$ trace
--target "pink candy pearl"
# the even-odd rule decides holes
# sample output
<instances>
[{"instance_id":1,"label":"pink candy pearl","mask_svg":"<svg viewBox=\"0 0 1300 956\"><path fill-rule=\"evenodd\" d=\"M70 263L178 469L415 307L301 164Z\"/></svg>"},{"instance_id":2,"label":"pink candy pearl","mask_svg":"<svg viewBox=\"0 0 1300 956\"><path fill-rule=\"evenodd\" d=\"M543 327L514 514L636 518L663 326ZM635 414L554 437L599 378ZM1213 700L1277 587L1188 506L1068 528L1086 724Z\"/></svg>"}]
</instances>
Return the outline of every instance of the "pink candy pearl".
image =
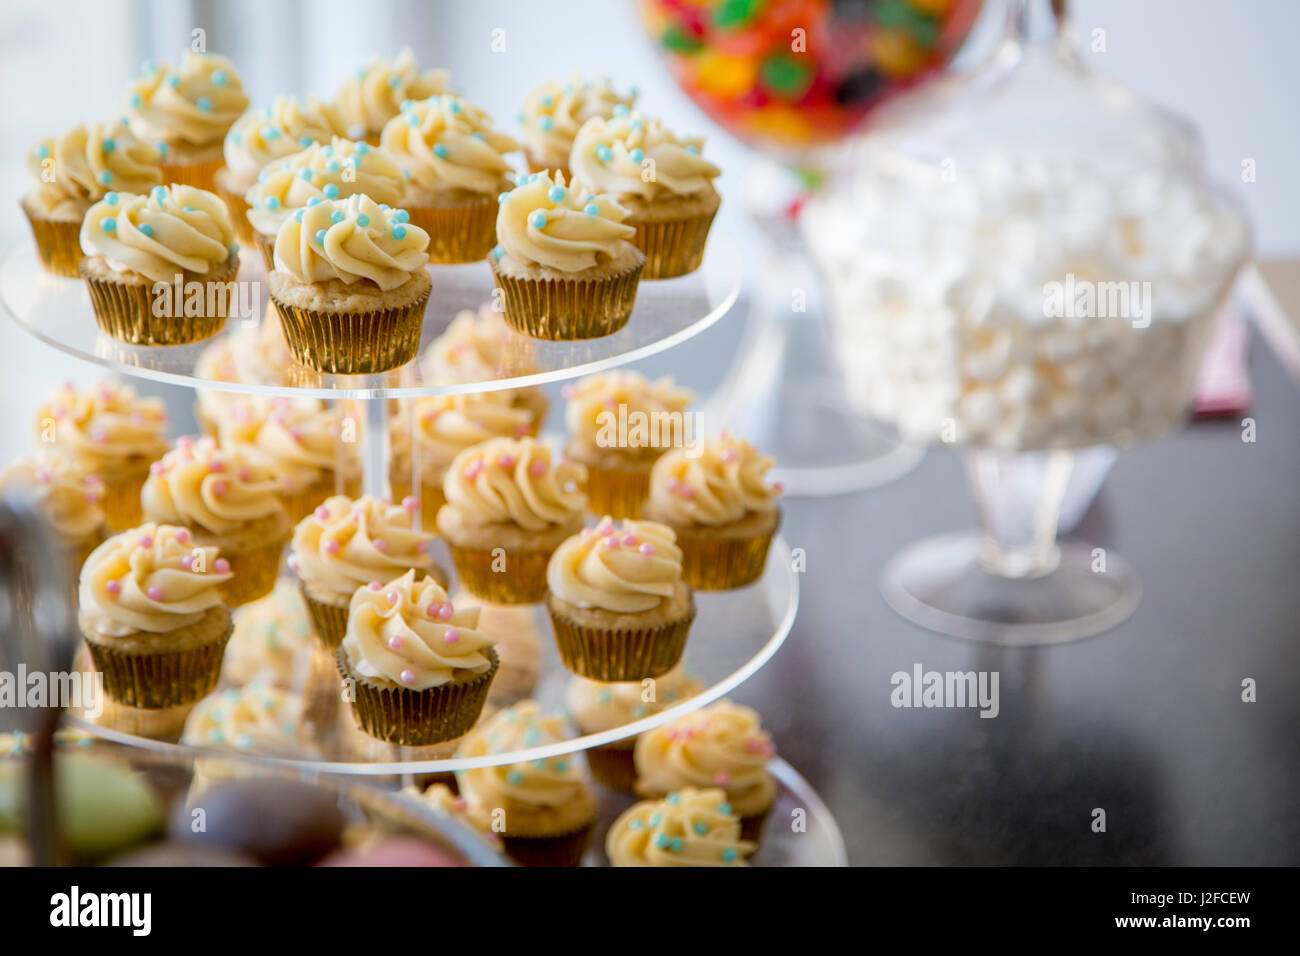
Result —
<instances>
[{"instance_id":1,"label":"pink candy pearl","mask_svg":"<svg viewBox=\"0 0 1300 956\"><path fill-rule=\"evenodd\" d=\"M396 651L401 649L404 645L404 639L399 635L393 635L389 640L387 646L392 650Z\"/></svg>"},{"instance_id":2,"label":"pink candy pearl","mask_svg":"<svg viewBox=\"0 0 1300 956\"><path fill-rule=\"evenodd\" d=\"M215 460L208 463L208 470L213 473L221 473L225 471L225 463L219 460Z\"/></svg>"},{"instance_id":3,"label":"pink candy pearl","mask_svg":"<svg viewBox=\"0 0 1300 956\"><path fill-rule=\"evenodd\" d=\"M623 536L622 542L626 545L632 546L637 544L637 539L630 531Z\"/></svg>"},{"instance_id":4,"label":"pink candy pearl","mask_svg":"<svg viewBox=\"0 0 1300 956\"><path fill-rule=\"evenodd\" d=\"M193 556L187 555L182 557L180 561L181 566L186 570L191 570L193 563Z\"/></svg>"},{"instance_id":5,"label":"pink candy pearl","mask_svg":"<svg viewBox=\"0 0 1300 956\"><path fill-rule=\"evenodd\" d=\"M413 512L419 508L419 501L413 496L409 496L404 497L401 504L404 509L409 512Z\"/></svg>"},{"instance_id":6,"label":"pink candy pearl","mask_svg":"<svg viewBox=\"0 0 1300 956\"><path fill-rule=\"evenodd\" d=\"M641 545L639 549L639 553L647 557L655 555L655 549L652 543L646 542Z\"/></svg>"},{"instance_id":7,"label":"pink candy pearl","mask_svg":"<svg viewBox=\"0 0 1300 956\"><path fill-rule=\"evenodd\" d=\"M724 788L729 786L730 780L729 774L720 771L714 775L714 783L718 786Z\"/></svg>"},{"instance_id":8,"label":"pink candy pearl","mask_svg":"<svg viewBox=\"0 0 1300 956\"><path fill-rule=\"evenodd\" d=\"M327 541L324 547L326 552L329 554L337 554L340 550L341 547L338 541L332 539Z\"/></svg>"},{"instance_id":9,"label":"pink candy pearl","mask_svg":"<svg viewBox=\"0 0 1300 956\"><path fill-rule=\"evenodd\" d=\"M729 449L723 453L722 460L726 463L734 463L738 457L735 451Z\"/></svg>"},{"instance_id":10,"label":"pink candy pearl","mask_svg":"<svg viewBox=\"0 0 1300 956\"><path fill-rule=\"evenodd\" d=\"M540 477L546 473L547 467L545 462L538 460L532 463L529 468L530 474L536 477Z\"/></svg>"},{"instance_id":11,"label":"pink candy pearl","mask_svg":"<svg viewBox=\"0 0 1300 956\"><path fill-rule=\"evenodd\" d=\"M451 602L445 602L440 607L438 613L439 618L446 620L451 618L455 612Z\"/></svg>"},{"instance_id":12,"label":"pink candy pearl","mask_svg":"<svg viewBox=\"0 0 1300 956\"><path fill-rule=\"evenodd\" d=\"M191 436L181 436L177 441L177 447L183 450L187 450L191 448L193 444L193 440Z\"/></svg>"},{"instance_id":13,"label":"pink candy pearl","mask_svg":"<svg viewBox=\"0 0 1300 956\"><path fill-rule=\"evenodd\" d=\"M783 493L784 489L784 485L782 482L778 481L772 483L771 487L773 492L777 494Z\"/></svg>"},{"instance_id":14,"label":"pink candy pearl","mask_svg":"<svg viewBox=\"0 0 1300 956\"><path fill-rule=\"evenodd\" d=\"M147 548L151 548L154 542L152 537L148 535L143 535L139 540L140 547Z\"/></svg>"},{"instance_id":15,"label":"pink candy pearl","mask_svg":"<svg viewBox=\"0 0 1300 956\"><path fill-rule=\"evenodd\" d=\"M215 571L220 574L225 574L230 572L230 565L228 560L224 558L218 558L214 565Z\"/></svg>"},{"instance_id":16,"label":"pink candy pearl","mask_svg":"<svg viewBox=\"0 0 1300 956\"><path fill-rule=\"evenodd\" d=\"M695 489L689 486L684 486L681 490L682 496L687 499L693 499L696 494Z\"/></svg>"},{"instance_id":17,"label":"pink candy pearl","mask_svg":"<svg viewBox=\"0 0 1300 956\"><path fill-rule=\"evenodd\" d=\"M388 592L386 596L390 604L397 604L400 598L399 593L395 590Z\"/></svg>"},{"instance_id":18,"label":"pink candy pearl","mask_svg":"<svg viewBox=\"0 0 1300 956\"><path fill-rule=\"evenodd\" d=\"M329 517L329 511L324 505L316 507L314 514L316 518L321 521L326 521Z\"/></svg>"},{"instance_id":19,"label":"pink candy pearl","mask_svg":"<svg viewBox=\"0 0 1300 956\"><path fill-rule=\"evenodd\" d=\"M239 479L246 482L251 480L251 471L246 467L241 467L238 472Z\"/></svg>"},{"instance_id":20,"label":"pink candy pearl","mask_svg":"<svg viewBox=\"0 0 1300 956\"><path fill-rule=\"evenodd\" d=\"M186 529L181 528L177 531L175 536L177 541L180 543L185 544L189 542L191 537L190 532Z\"/></svg>"},{"instance_id":21,"label":"pink candy pearl","mask_svg":"<svg viewBox=\"0 0 1300 956\"><path fill-rule=\"evenodd\" d=\"M121 593L122 586L119 580L111 580L106 583L105 588L108 594L115 597Z\"/></svg>"},{"instance_id":22,"label":"pink candy pearl","mask_svg":"<svg viewBox=\"0 0 1300 956\"><path fill-rule=\"evenodd\" d=\"M214 481L212 487L213 494L217 496L222 496L226 494L228 490L228 484L224 481L219 479Z\"/></svg>"},{"instance_id":23,"label":"pink candy pearl","mask_svg":"<svg viewBox=\"0 0 1300 956\"><path fill-rule=\"evenodd\" d=\"M433 618L438 616L440 609L440 604L437 602L432 602L425 609L426 616Z\"/></svg>"},{"instance_id":24,"label":"pink candy pearl","mask_svg":"<svg viewBox=\"0 0 1300 956\"><path fill-rule=\"evenodd\" d=\"M414 547L418 554L428 554L430 547L430 542L426 540L419 540Z\"/></svg>"},{"instance_id":25,"label":"pink candy pearl","mask_svg":"<svg viewBox=\"0 0 1300 956\"><path fill-rule=\"evenodd\" d=\"M498 462L501 467L506 469L513 468L516 462L513 456L508 454L503 454L498 457Z\"/></svg>"},{"instance_id":26,"label":"pink candy pearl","mask_svg":"<svg viewBox=\"0 0 1300 956\"><path fill-rule=\"evenodd\" d=\"M678 492L682 488L682 484L680 480L676 478L670 478L667 483L667 487L670 492Z\"/></svg>"},{"instance_id":27,"label":"pink candy pearl","mask_svg":"<svg viewBox=\"0 0 1300 956\"><path fill-rule=\"evenodd\" d=\"M413 684L415 680L415 675L413 671L409 669L405 669L400 673L399 677L402 683L407 684Z\"/></svg>"},{"instance_id":28,"label":"pink candy pearl","mask_svg":"<svg viewBox=\"0 0 1300 956\"><path fill-rule=\"evenodd\" d=\"M163 591L161 587L157 586L152 586L147 589L146 593L149 599L155 601L161 601L163 596Z\"/></svg>"},{"instance_id":29,"label":"pink candy pearl","mask_svg":"<svg viewBox=\"0 0 1300 956\"><path fill-rule=\"evenodd\" d=\"M163 470L163 466L161 462L156 461L151 464L149 469L151 474L156 476L162 474Z\"/></svg>"},{"instance_id":30,"label":"pink candy pearl","mask_svg":"<svg viewBox=\"0 0 1300 956\"><path fill-rule=\"evenodd\" d=\"M453 645L459 642L460 638L459 632L455 629L449 629L444 635L444 642L449 645Z\"/></svg>"},{"instance_id":31,"label":"pink candy pearl","mask_svg":"<svg viewBox=\"0 0 1300 956\"><path fill-rule=\"evenodd\" d=\"M375 550L381 553L385 553L387 549L387 542L382 538L374 538L372 544Z\"/></svg>"},{"instance_id":32,"label":"pink candy pearl","mask_svg":"<svg viewBox=\"0 0 1300 956\"><path fill-rule=\"evenodd\" d=\"M383 586L381 582L377 581L372 581L367 585L370 590L376 592L380 591Z\"/></svg>"}]
</instances>

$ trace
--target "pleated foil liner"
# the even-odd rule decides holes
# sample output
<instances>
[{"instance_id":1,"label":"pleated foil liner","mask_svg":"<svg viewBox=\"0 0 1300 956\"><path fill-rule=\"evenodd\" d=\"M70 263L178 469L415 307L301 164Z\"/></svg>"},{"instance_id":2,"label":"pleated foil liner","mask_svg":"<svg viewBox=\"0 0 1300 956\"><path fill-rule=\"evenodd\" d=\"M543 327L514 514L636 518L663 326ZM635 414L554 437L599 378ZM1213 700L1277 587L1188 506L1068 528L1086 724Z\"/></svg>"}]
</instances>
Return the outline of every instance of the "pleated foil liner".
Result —
<instances>
[{"instance_id":1,"label":"pleated foil liner","mask_svg":"<svg viewBox=\"0 0 1300 956\"><path fill-rule=\"evenodd\" d=\"M348 605L338 606L329 604L316 600L300 582L300 592L312 621L316 635L322 644L332 652L340 647L345 636L349 610Z\"/></svg>"},{"instance_id":2,"label":"pleated foil liner","mask_svg":"<svg viewBox=\"0 0 1300 956\"><path fill-rule=\"evenodd\" d=\"M164 183L190 185L211 192L216 192L216 173L224 164L224 156L214 160L203 162L176 164L163 161L160 165Z\"/></svg>"},{"instance_id":3,"label":"pleated foil liner","mask_svg":"<svg viewBox=\"0 0 1300 956\"><path fill-rule=\"evenodd\" d=\"M646 255L644 278L648 280L673 278L694 272L701 265L710 228L718 210L714 209L702 215L675 220L635 223L636 233L631 242Z\"/></svg>"},{"instance_id":4,"label":"pleated foil liner","mask_svg":"<svg viewBox=\"0 0 1300 956\"><path fill-rule=\"evenodd\" d=\"M484 650L491 662L489 669L470 680L458 681L420 690L406 688L386 682L380 683L356 674L350 668L345 651L341 647L335 654L341 677L352 682L355 692L352 708L359 727L371 737L391 743L408 746L425 746L451 740L464 735L474 726L485 704L490 684L500 664L495 651L489 647Z\"/></svg>"},{"instance_id":5,"label":"pleated foil liner","mask_svg":"<svg viewBox=\"0 0 1300 956\"><path fill-rule=\"evenodd\" d=\"M588 478L587 485L588 501L586 507L588 512L598 517L607 515L616 519L638 518L644 501L649 497L651 469L609 469L587 464Z\"/></svg>"},{"instance_id":6,"label":"pleated foil liner","mask_svg":"<svg viewBox=\"0 0 1300 956\"><path fill-rule=\"evenodd\" d=\"M219 553L229 561L232 577L218 589L227 604L233 608L259 599L271 593L278 577L282 551L288 539L279 538L262 546L242 552L234 552L223 549Z\"/></svg>"},{"instance_id":7,"label":"pleated foil liner","mask_svg":"<svg viewBox=\"0 0 1300 956\"><path fill-rule=\"evenodd\" d=\"M544 599L547 590L546 571L552 551L506 551L504 572L493 571L493 549L464 548L448 543L461 586L475 597L491 603L513 605L538 603Z\"/></svg>"},{"instance_id":8,"label":"pleated foil liner","mask_svg":"<svg viewBox=\"0 0 1300 956\"><path fill-rule=\"evenodd\" d=\"M635 737L632 740L591 748L586 751L588 765L593 778L610 788L619 792L630 794L635 792L636 773L634 757Z\"/></svg>"},{"instance_id":9,"label":"pleated foil liner","mask_svg":"<svg viewBox=\"0 0 1300 956\"><path fill-rule=\"evenodd\" d=\"M280 317L285 340L291 354L297 361L319 372L339 374L369 374L397 368L412 360L418 351L424 311L429 296L428 292L409 306L358 313L335 313L312 310L290 305L272 296Z\"/></svg>"},{"instance_id":10,"label":"pleated foil liner","mask_svg":"<svg viewBox=\"0 0 1300 956\"><path fill-rule=\"evenodd\" d=\"M213 691L218 683L225 646L234 628L231 622L218 640L184 651L150 653L135 653L118 649L86 637L94 668L103 675L105 693L119 703L132 707L146 709L162 709L195 702Z\"/></svg>"},{"instance_id":11,"label":"pleated foil liner","mask_svg":"<svg viewBox=\"0 0 1300 956\"><path fill-rule=\"evenodd\" d=\"M622 273L594 279L533 279L508 276L497 271L495 257L488 255L495 281L503 296L506 322L515 330L533 337L551 340L571 340L601 337L615 333L626 324L634 307L637 287L644 267L644 260Z\"/></svg>"},{"instance_id":12,"label":"pleated foil liner","mask_svg":"<svg viewBox=\"0 0 1300 956\"><path fill-rule=\"evenodd\" d=\"M100 329L111 338L131 344L159 346L187 344L209 338L219 333L225 325L230 304L228 295L215 296L212 310L200 315L155 315L153 309L155 294L152 284L127 283L108 278L90 276L83 266L80 271L87 284L93 309ZM205 306L208 286L233 282L238 272L239 258L233 255L220 273L201 279L185 280L203 283L205 290ZM184 295L180 304L173 302L169 312L185 312Z\"/></svg>"},{"instance_id":13,"label":"pleated foil liner","mask_svg":"<svg viewBox=\"0 0 1300 956\"><path fill-rule=\"evenodd\" d=\"M518 865L528 867L579 867L595 823L588 823L579 829L566 834L546 837L523 837L501 834L503 850Z\"/></svg>"},{"instance_id":14,"label":"pleated foil liner","mask_svg":"<svg viewBox=\"0 0 1300 956\"><path fill-rule=\"evenodd\" d=\"M745 538L724 538L694 535L689 530L676 529L677 543L683 552L682 575L684 581L695 589L710 591L727 590L742 587L752 583L761 577L765 568L770 543L775 531Z\"/></svg>"},{"instance_id":15,"label":"pleated foil liner","mask_svg":"<svg viewBox=\"0 0 1300 956\"><path fill-rule=\"evenodd\" d=\"M140 525L143 520L141 493L148 476L148 465L144 464L138 471L105 479L105 493L101 505L110 532L116 533L132 529Z\"/></svg>"},{"instance_id":16,"label":"pleated foil liner","mask_svg":"<svg viewBox=\"0 0 1300 956\"><path fill-rule=\"evenodd\" d=\"M431 262L442 264L456 264L482 261L496 244L495 231L498 203L495 196L488 196L479 201L453 207L434 207L404 206L412 223L427 232L430 238L428 253Z\"/></svg>"},{"instance_id":17,"label":"pleated foil liner","mask_svg":"<svg viewBox=\"0 0 1300 956\"><path fill-rule=\"evenodd\" d=\"M21 204L30 225L37 246L39 258L46 271L60 276L76 278L80 275L78 264L83 255L80 245L80 221L61 221L37 217L28 211L25 204Z\"/></svg>"},{"instance_id":18,"label":"pleated foil liner","mask_svg":"<svg viewBox=\"0 0 1300 956\"><path fill-rule=\"evenodd\" d=\"M577 675L604 682L635 681L662 676L673 668L681 658L691 625L696 615L693 600L687 617L654 628L623 630L616 630L585 625L556 610L549 598L547 607L560 657L566 668Z\"/></svg>"}]
</instances>

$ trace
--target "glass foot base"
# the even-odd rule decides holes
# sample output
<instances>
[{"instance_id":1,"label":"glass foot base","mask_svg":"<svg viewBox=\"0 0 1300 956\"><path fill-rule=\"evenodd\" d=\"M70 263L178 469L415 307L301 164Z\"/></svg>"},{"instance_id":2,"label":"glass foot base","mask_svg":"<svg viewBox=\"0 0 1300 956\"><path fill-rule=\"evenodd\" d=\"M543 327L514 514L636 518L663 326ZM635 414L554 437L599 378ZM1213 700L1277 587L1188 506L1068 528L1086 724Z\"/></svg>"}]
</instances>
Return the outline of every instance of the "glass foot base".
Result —
<instances>
[{"instance_id":1,"label":"glass foot base","mask_svg":"<svg viewBox=\"0 0 1300 956\"><path fill-rule=\"evenodd\" d=\"M1032 646L1066 642L1098 634L1113 628L1130 616L1139 603L1141 587L1137 574L1123 558L1109 551L1095 554L1093 546L1073 541L1059 541L1059 561L1053 571L1036 577L1008 578L986 571L978 559L981 536L974 531L936 536L911 544L889 561L882 576L881 589L884 599L900 616L932 631L976 641L1007 646Z\"/></svg>"}]
</instances>

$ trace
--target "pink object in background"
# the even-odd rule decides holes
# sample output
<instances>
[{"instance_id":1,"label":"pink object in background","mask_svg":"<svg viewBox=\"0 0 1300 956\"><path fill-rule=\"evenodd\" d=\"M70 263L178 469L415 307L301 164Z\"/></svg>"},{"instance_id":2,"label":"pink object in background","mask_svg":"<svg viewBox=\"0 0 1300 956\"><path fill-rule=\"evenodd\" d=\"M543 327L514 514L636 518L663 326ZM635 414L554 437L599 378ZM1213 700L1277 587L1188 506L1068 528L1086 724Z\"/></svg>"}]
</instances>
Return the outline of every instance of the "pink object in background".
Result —
<instances>
[{"instance_id":1,"label":"pink object in background","mask_svg":"<svg viewBox=\"0 0 1300 956\"><path fill-rule=\"evenodd\" d=\"M1194 414L1197 419L1232 417L1242 414L1251 407L1253 396L1247 365L1247 349L1249 338L1249 328L1239 305L1235 300L1230 300L1217 322L1213 337L1203 359L1195 391Z\"/></svg>"}]
</instances>

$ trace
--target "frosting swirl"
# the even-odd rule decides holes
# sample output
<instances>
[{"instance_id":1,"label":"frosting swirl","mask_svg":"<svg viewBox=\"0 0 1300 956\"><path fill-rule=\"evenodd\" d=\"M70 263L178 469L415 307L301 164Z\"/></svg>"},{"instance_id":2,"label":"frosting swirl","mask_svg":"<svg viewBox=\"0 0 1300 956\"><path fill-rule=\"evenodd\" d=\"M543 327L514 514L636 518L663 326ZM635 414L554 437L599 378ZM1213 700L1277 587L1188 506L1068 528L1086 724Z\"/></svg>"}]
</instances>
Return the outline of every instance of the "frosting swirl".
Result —
<instances>
[{"instance_id":1,"label":"frosting swirl","mask_svg":"<svg viewBox=\"0 0 1300 956\"><path fill-rule=\"evenodd\" d=\"M417 690L443 685L463 674L480 674L492 667L495 658L488 650L494 641L476 629L479 613L478 608L455 610L442 587L430 577L416 578L412 569L399 578L385 583L375 581L355 591L350 604L347 630L342 647L355 671L363 677L379 678Z\"/></svg>"},{"instance_id":2,"label":"frosting swirl","mask_svg":"<svg viewBox=\"0 0 1300 956\"><path fill-rule=\"evenodd\" d=\"M294 756L316 751L306 735L302 701L297 693L257 680L240 688L230 688L210 695L198 703L186 721L182 735L182 742L198 746L210 746L218 749L241 750L276 756Z\"/></svg>"},{"instance_id":3,"label":"frosting swirl","mask_svg":"<svg viewBox=\"0 0 1300 956\"><path fill-rule=\"evenodd\" d=\"M623 726L660 712L700 693L704 686L680 664L666 674L656 678L640 681L607 683L574 676L570 679L566 692L566 707L584 733L595 733Z\"/></svg>"},{"instance_id":4,"label":"frosting swirl","mask_svg":"<svg viewBox=\"0 0 1300 956\"><path fill-rule=\"evenodd\" d=\"M585 466L561 460L553 465L550 447L528 436L520 439L494 438L470 447L455 456L444 477L443 488L449 506L471 524L511 523L529 531L539 531L568 522L581 513L587 500L584 490L586 471Z\"/></svg>"},{"instance_id":5,"label":"frosting swirl","mask_svg":"<svg viewBox=\"0 0 1300 956\"><path fill-rule=\"evenodd\" d=\"M405 181L401 170L388 154L363 142L334 138L332 142L318 143L271 162L257 174L257 181L244 196L249 205L248 218L255 230L262 235L275 235L283 224L300 209L328 200L338 200L362 193L383 206L399 204L405 187Z\"/></svg>"},{"instance_id":6,"label":"frosting swirl","mask_svg":"<svg viewBox=\"0 0 1300 956\"><path fill-rule=\"evenodd\" d=\"M218 557L217 547L195 547L188 530L147 522L136 529L109 538L88 556L80 577L79 596L82 618L94 633L105 637L124 636L135 631L170 633L197 623L209 609L223 605L218 588L231 578L227 561Z\"/></svg>"},{"instance_id":7,"label":"frosting swirl","mask_svg":"<svg viewBox=\"0 0 1300 956\"><path fill-rule=\"evenodd\" d=\"M673 449L658 459L652 470L649 500L655 517L676 526L701 525L716 526L738 521L748 514L775 510L780 492L779 487L768 483L764 477L774 463L773 459L760 454L747 442L723 432L701 444L698 456L692 457L683 449Z\"/></svg>"},{"instance_id":8,"label":"frosting swirl","mask_svg":"<svg viewBox=\"0 0 1300 956\"><path fill-rule=\"evenodd\" d=\"M189 185L157 186L147 195L109 193L87 211L80 233L81 249L88 255L102 255L115 271L137 273L155 282L172 283L178 274L205 276L226 268L237 252L227 206L217 195Z\"/></svg>"},{"instance_id":9,"label":"frosting swirl","mask_svg":"<svg viewBox=\"0 0 1300 956\"><path fill-rule=\"evenodd\" d=\"M255 520L285 515L277 495L275 476L267 459L247 454L238 448L221 449L213 438L192 439L182 436L176 448L151 465L151 472L142 489L142 503L145 515L154 521L187 526L197 531L221 534L236 530Z\"/></svg>"},{"instance_id":10,"label":"frosting swirl","mask_svg":"<svg viewBox=\"0 0 1300 956\"><path fill-rule=\"evenodd\" d=\"M741 822L733 812L721 790L685 788L657 801L645 801L634 805L617 818L607 834L606 849L612 865L626 867L749 866L744 858L756 849L755 844L741 839Z\"/></svg>"},{"instance_id":11,"label":"frosting swirl","mask_svg":"<svg viewBox=\"0 0 1300 956\"><path fill-rule=\"evenodd\" d=\"M131 193L144 193L163 181L159 165L161 154L154 145L141 142L122 124L79 124L61 136L44 139L27 155L27 166L34 184L30 197L35 207L52 217L81 218L91 203L101 198L110 190Z\"/></svg>"},{"instance_id":12,"label":"frosting swirl","mask_svg":"<svg viewBox=\"0 0 1300 956\"><path fill-rule=\"evenodd\" d=\"M555 169L566 167L575 137L584 123L594 117L612 117L617 107L631 108L636 98L635 89L624 94L618 93L607 78L584 82L576 75L566 83L553 81L543 84L531 92L526 99L519 117L523 130L524 141L535 165Z\"/></svg>"},{"instance_id":13,"label":"frosting swirl","mask_svg":"<svg viewBox=\"0 0 1300 956\"><path fill-rule=\"evenodd\" d=\"M618 526L606 516L597 525L565 540L552 556L547 569L548 587L555 596L579 607L602 609L617 613L637 613L651 610L673 595L682 573L682 553L675 543L675 533L666 526L652 522L627 520Z\"/></svg>"},{"instance_id":14,"label":"frosting swirl","mask_svg":"<svg viewBox=\"0 0 1300 956\"><path fill-rule=\"evenodd\" d=\"M520 437L528 434L533 423L533 413L512 403L510 396L495 392L485 392L420 398L404 403L390 421L394 450L407 457L418 456L421 472L427 476L440 478L455 456L465 449L493 437Z\"/></svg>"},{"instance_id":15,"label":"frosting swirl","mask_svg":"<svg viewBox=\"0 0 1300 956\"><path fill-rule=\"evenodd\" d=\"M623 223L629 212L607 195L592 193L580 186L566 187L563 173L556 173L554 179L542 172L519 177L515 188L501 195L496 228L499 247L493 252L499 259L506 255L568 273L578 272L626 254L627 241L635 235L635 229Z\"/></svg>"},{"instance_id":16,"label":"frosting swirl","mask_svg":"<svg viewBox=\"0 0 1300 956\"><path fill-rule=\"evenodd\" d=\"M435 813L462 821L486 839L494 848L499 845L499 836L493 829L492 815L483 807L470 804L468 800L456 794L445 784L434 783L422 792L416 786L409 786L403 790L405 794L428 805Z\"/></svg>"},{"instance_id":17,"label":"frosting swirl","mask_svg":"<svg viewBox=\"0 0 1300 956\"><path fill-rule=\"evenodd\" d=\"M431 205L438 194L459 190L482 195L495 195L506 185L511 169L502 154L517 150L519 145L513 138L495 129L489 114L458 97L436 95L424 100L404 103L402 112L384 126L380 143L410 175L411 183L406 202L416 205Z\"/></svg>"},{"instance_id":18,"label":"frosting swirl","mask_svg":"<svg viewBox=\"0 0 1300 956\"><path fill-rule=\"evenodd\" d=\"M327 474L340 469L350 475L360 469L355 443L339 441L339 427L343 412L313 398L267 398L260 396L242 396L221 409L218 420L218 436L222 446L245 447L270 460L275 476L285 492L297 492L313 484Z\"/></svg>"},{"instance_id":19,"label":"frosting swirl","mask_svg":"<svg viewBox=\"0 0 1300 956\"><path fill-rule=\"evenodd\" d=\"M434 69L421 71L410 48L403 48L392 61L377 59L357 69L339 88L332 103L349 137L356 139L379 133L387 122L398 114L401 103L407 100L421 100L447 91L450 76L446 70Z\"/></svg>"},{"instance_id":20,"label":"frosting swirl","mask_svg":"<svg viewBox=\"0 0 1300 956\"><path fill-rule=\"evenodd\" d=\"M532 368L524 362L524 351L528 346L525 340L508 326L502 314L487 304L476 311L464 309L459 312L445 330L426 347L421 358L421 369L425 380L433 382L464 383L491 381L513 374L521 374ZM515 395L518 390L507 390L509 394Z\"/></svg>"},{"instance_id":21,"label":"frosting swirl","mask_svg":"<svg viewBox=\"0 0 1300 956\"><path fill-rule=\"evenodd\" d=\"M569 164L573 177L599 192L607 193L616 198L637 197L647 201L670 196L694 195L710 190L712 182L722 171L700 155L704 138L677 138L659 119L621 110L611 118L595 117L585 122L575 138Z\"/></svg>"},{"instance_id":22,"label":"frosting swirl","mask_svg":"<svg viewBox=\"0 0 1300 956\"><path fill-rule=\"evenodd\" d=\"M66 383L54 392L38 410L36 422L38 442L48 443L51 453L80 462L92 472L104 476L114 475L141 458L151 462L168 451L164 433L167 421L164 403L158 398L139 399L132 387L106 380L79 392L72 383Z\"/></svg>"},{"instance_id":23,"label":"frosting swirl","mask_svg":"<svg viewBox=\"0 0 1300 956\"><path fill-rule=\"evenodd\" d=\"M520 806L528 808L559 808L590 799L583 773L578 763L568 755L539 760L460 771L456 774L459 788L471 803L488 809L504 808L508 827L512 808ZM560 714L542 715L535 701L526 700L500 711L469 734L457 752L457 757L475 757L546 745L568 739Z\"/></svg>"},{"instance_id":24,"label":"frosting swirl","mask_svg":"<svg viewBox=\"0 0 1300 956\"><path fill-rule=\"evenodd\" d=\"M722 788L734 796L770 787L770 779L764 767L776 752L767 733L761 729L759 715L752 709L723 700L646 732L637 739L634 756L638 777L638 792L647 795L667 793L685 786Z\"/></svg>"},{"instance_id":25,"label":"frosting swirl","mask_svg":"<svg viewBox=\"0 0 1300 956\"><path fill-rule=\"evenodd\" d=\"M98 536L106 521L101 505L104 495L104 484L98 476L88 473L80 463L45 452L31 458L21 458L0 473L0 490L23 486L32 496L37 506L63 541L79 541Z\"/></svg>"},{"instance_id":26,"label":"frosting swirl","mask_svg":"<svg viewBox=\"0 0 1300 956\"><path fill-rule=\"evenodd\" d=\"M251 186L263 168L274 160L289 156L315 144L327 144L343 132L325 104L310 95L304 102L292 95L280 95L266 106L246 111L232 126L224 139L223 152L226 167L243 189Z\"/></svg>"},{"instance_id":27,"label":"frosting swirl","mask_svg":"<svg viewBox=\"0 0 1300 956\"><path fill-rule=\"evenodd\" d=\"M405 211L382 207L365 194L334 201L323 201L299 211L283 223L276 237L274 256L275 267L303 284L336 280L348 285L367 280L386 292L401 287L427 264L428 233L411 224Z\"/></svg>"},{"instance_id":28,"label":"frosting swirl","mask_svg":"<svg viewBox=\"0 0 1300 956\"><path fill-rule=\"evenodd\" d=\"M644 447L659 453L665 448L687 441L685 411L694 397L691 391L678 387L670 377L663 377L652 382L639 372L619 370L585 377L562 391L566 401L566 426L574 441L583 447L594 450L615 448L633 452ZM620 408L626 408L629 427L634 416L645 421L660 423L657 437L648 427L644 434L630 427L620 441L616 427Z\"/></svg>"},{"instance_id":29,"label":"frosting swirl","mask_svg":"<svg viewBox=\"0 0 1300 956\"><path fill-rule=\"evenodd\" d=\"M298 685L312 646L312 628L298 589L287 579L281 578L270 595L236 608L232 613L233 630L223 658L223 677L231 683L242 685L255 681L268 682L280 687L291 688Z\"/></svg>"},{"instance_id":30,"label":"frosting swirl","mask_svg":"<svg viewBox=\"0 0 1300 956\"><path fill-rule=\"evenodd\" d=\"M293 561L301 578L338 595L351 595L359 587L374 581L385 581L410 569L429 572L435 565L428 551L434 536L413 527L414 498L410 500L411 509L367 496L355 500L339 495L329 498L296 526L291 546Z\"/></svg>"},{"instance_id":31,"label":"frosting swirl","mask_svg":"<svg viewBox=\"0 0 1300 956\"><path fill-rule=\"evenodd\" d=\"M240 78L230 61L221 55L191 52L186 53L179 67L174 69L165 62L144 64L144 74L129 87L126 114L132 129L142 139L167 144L216 145L249 105Z\"/></svg>"}]
</instances>

